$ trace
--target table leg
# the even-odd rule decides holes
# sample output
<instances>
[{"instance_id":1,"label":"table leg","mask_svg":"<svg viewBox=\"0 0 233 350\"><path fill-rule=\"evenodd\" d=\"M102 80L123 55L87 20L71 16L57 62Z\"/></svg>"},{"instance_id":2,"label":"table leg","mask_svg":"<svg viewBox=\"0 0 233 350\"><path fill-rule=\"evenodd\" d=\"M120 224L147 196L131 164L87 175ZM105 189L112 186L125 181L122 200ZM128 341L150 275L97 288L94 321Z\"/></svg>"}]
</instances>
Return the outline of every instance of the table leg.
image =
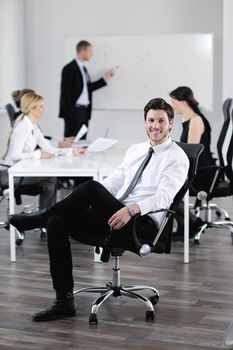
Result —
<instances>
[{"instance_id":1,"label":"table leg","mask_svg":"<svg viewBox=\"0 0 233 350\"><path fill-rule=\"evenodd\" d=\"M9 174L9 214L14 214L14 176L11 174ZM16 260L16 256L15 237L15 229L11 224L10 227L10 250L11 262L15 262Z\"/></svg>"},{"instance_id":2,"label":"table leg","mask_svg":"<svg viewBox=\"0 0 233 350\"><path fill-rule=\"evenodd\" d=\"M184 197L184 263L189 263L189 191L187 191Z\"/></svg>"}]
</instances>

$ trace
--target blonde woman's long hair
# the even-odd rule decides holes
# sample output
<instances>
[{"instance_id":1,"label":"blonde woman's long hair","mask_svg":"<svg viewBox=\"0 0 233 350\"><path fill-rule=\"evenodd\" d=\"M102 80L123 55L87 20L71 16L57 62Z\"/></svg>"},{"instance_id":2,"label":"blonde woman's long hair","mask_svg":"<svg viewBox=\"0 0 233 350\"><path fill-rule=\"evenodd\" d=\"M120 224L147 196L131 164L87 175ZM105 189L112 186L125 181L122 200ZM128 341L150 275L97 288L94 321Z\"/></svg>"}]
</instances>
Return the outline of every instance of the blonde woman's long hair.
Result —
<instances>
[{"instance_id":1,"label":"blonde woman's long hair","mask_svg":"<svg viewBox=\"0 0 233 350\"><path fill-rule=\"evenodd\" d=\"M23 95L20 101L21 108L22 112L16 119L11 129L7 143L7 146L6 151L3 157L4 160L7 155L9 150L9 148L10 144L12 135L15 128L20 122L24 117L26 115L32 110L36 107L37 107L40 102L43 101L43 97L33 92L26 93L28 94Z\"/></svg>"}]
</instances>

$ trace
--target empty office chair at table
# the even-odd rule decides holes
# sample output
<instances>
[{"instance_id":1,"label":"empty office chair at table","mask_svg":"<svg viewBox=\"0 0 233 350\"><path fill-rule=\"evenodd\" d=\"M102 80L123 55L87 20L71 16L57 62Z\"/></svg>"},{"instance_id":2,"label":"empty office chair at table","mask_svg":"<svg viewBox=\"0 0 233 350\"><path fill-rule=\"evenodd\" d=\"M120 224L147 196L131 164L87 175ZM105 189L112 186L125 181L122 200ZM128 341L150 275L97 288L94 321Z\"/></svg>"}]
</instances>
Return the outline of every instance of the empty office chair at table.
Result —
<instances>
[{"instance_id":1,"label":"empty office chair at table","mask_svg":"<svg viewBox=\"0 0 233 350\"><path fill-rule=\"evenodd\" d=\"M223 148L227 133L230 124L231 116L232 104L232 100L231 98L227 98L223 104L223 115L224 119L220 134L217 143L217 147L219 163L220 166L225 167L225 161L223 153Z\"/></svg>"},{"instance_id":2,"label":"empty office chair at table","mask_svg":"<svg viewBox=\"0 0 233 350\"><path fill-rule=\"evenodd\" d=\"M233 244L233 222L230 218L226 210L220 207L216 204L212 202L215 198L228 197L233 195L233 171L232 167L233 157L233 109L230 109L228 104L229 110L229 114L231 117L232 121L230 124L230 117L224 117L224 121L222 131L224 127L225 128L224 132L226 136L227 130L226 126L231 127L231 134L226 155L226 163L225 163L223 154L222 149L223 142L218 142L218 151L220 155L220 165L211 167L210 168L211 171L215 167L215 173L210 187L208 191L202 191L198 192L192 187L193 192L197 192L197 200L195 206L195 212L198 217L203 210L204 214L205 223L201 226L199 230L196 234L194 238L194 243L199 245L201 236L205 231L207 229L213 227L222 228L226 228L230 230ZM217 216L225 215L223 220L212 220L213 211L217 213ZM230 104L230 101L227 102Z\"/></svg>"},{"instance_id":3,"label":"empty office chair at table","mask_svg":"<svg viewBox=\"0 0 233 350\"><path fill-rule=\"evenodd\" d=\"M122 286L120 278L120 258L127 249L126 247L122 247L122 237L119 237L119 232L114 233L113 231L106 240L101 257L101 260L107 262L111 253L114 260L113 273L113 277L112 281L107 283L105 287L92 287L79 289L74 291L74 294L85 292L101 293L101 296L92 303L89 319L89 324L98 324L97 314L98 310L102 303L106 301L111 296L115 297L126 296L139 300L146 305L146 320L155 320L155 315L154 306L159 300L159 292L155 287L141 285L137 286ZM176 207L183 197L190 185L195 175L199 156L203 149L203 146L199 144L189 144L176 142L185 152L189 158L190 164L188 176L184 184L175 197L173 202L168 210L160 210L165 212L165 216L159 229L155 234L155 238L153 242L143 241L142 243L138 238L138 232L142 233L145 228L145 222L143 222L143 216L137 215L133 218L134 224L132 235L135 246L135 252L141 256L148 256L151 252L158 253L170 253L171 247L171 237L173 224L173 220ZM138 293L141 290L147 290L151 294L148 298ZM121 243L119 244L119 238Z\"/></svg>"},{"instance_id":4,"label":"empty office chair at table","mask_svg":"<svg viewBox=\"0 0 233 350\"><path fill-rule=\"evenodd\" d=\"M226 99L223 105L223 112L224 120L220 134L217 143L217 148L219 164L224 170L228 165L227 166L227 161L223 151L224 147L227 142L226 138L228 130L229 130L231 117L232 107L232 100L233 99L230 98ZM216 206L216 215L220 218L223 214L225 219L225 220L229 220L229 215L227 211L223 208ZM221 181L224 181L225 174L223 171Z\"/></svg>"}]
</instances>

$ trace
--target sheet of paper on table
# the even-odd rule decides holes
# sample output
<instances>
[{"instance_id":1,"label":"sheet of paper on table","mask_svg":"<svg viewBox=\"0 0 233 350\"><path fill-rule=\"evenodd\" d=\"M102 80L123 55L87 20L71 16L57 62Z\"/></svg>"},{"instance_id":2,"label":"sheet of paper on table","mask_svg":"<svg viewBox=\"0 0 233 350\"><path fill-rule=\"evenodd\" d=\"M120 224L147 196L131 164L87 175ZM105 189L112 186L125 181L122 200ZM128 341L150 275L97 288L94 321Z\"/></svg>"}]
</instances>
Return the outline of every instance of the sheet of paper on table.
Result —
<instances>
[{"instance_id":1,"label":"sheet of paper on table","mask_svg":"<svg viewBox=\"0 0 233 350\"><path fill-rule=\"evenodd\" d=\"M84 123L78 132L75 138L74 143L74 144L78 143L79 140L87 133L88 129Z\"/></svg>"},{"instance_id":2,"label":"sheet of paper on table","mask_svg":"<svg viewBox=\"0 0 233 350\"><path fill-rule=\"evenodd\" d=\"M118 140L112 139L107 138L99 137L89 146L88 146L87 150L90 152L99 152L104 151L108 149L114 145L118 142Z\"/></svg>"}]
</instances>

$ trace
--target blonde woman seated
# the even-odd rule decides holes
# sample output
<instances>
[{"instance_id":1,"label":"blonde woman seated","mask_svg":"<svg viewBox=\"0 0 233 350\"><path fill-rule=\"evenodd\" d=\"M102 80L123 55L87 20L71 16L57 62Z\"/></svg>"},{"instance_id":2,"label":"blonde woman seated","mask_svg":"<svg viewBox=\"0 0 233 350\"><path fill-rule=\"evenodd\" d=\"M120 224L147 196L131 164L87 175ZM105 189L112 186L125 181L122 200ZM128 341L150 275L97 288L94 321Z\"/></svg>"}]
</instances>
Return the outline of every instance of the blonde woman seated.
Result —
<instances>
[{"instance_id":1,"label":"blonde woman seated","mask_svg":"<svg viewBox=\"0 0 233 350\"><path fill-rule=\"evenodd\" d=\"M20 160L28 158L41 158L46 159L54 156L61 152L61 150L52 146L47 139L45 139L37 124L44 114L44 101L42 97L33 92L29 92L21 98L21 105L22 113L16 120L10 135L8 143L7 150L5 157L6 162L12 164ZM45 190L40 194L39 205L40 209L48 208L55 203L57 178L47 177L24 177L20 185L32 185L34 184L39 185ZM68 148L63 150L64 153L78 155L85 151L81 149L76 149ZM63 147L71 146L73 139L72 138L61 141L60 146ZM38 145L40 149L36 149Z\"/></svg>"}]
</instances>

